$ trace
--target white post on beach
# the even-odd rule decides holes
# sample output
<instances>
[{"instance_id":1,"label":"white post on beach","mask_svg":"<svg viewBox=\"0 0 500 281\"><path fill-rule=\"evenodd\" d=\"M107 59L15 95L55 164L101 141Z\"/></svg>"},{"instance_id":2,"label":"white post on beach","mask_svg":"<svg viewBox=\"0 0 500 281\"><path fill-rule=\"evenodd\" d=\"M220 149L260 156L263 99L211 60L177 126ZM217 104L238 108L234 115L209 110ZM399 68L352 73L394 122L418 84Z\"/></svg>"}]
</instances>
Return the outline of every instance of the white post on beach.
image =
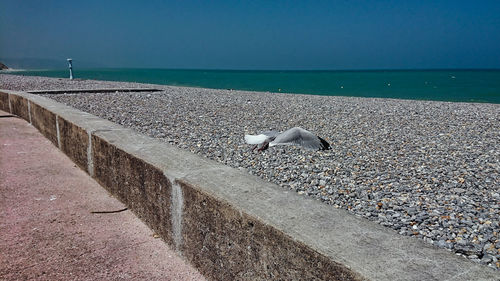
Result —
<instances>
[{"instance_id":1,"label":"white post on beach","mask_svg":"<svg viewBox=\"0 0 500 281\"><path fill-rule=\"evenodd\" d=\"M67 59L67 60L69 64L70 78L71 79L73 79L72 62L72 59L70 58Z\"/></svg>"}]
</instances>

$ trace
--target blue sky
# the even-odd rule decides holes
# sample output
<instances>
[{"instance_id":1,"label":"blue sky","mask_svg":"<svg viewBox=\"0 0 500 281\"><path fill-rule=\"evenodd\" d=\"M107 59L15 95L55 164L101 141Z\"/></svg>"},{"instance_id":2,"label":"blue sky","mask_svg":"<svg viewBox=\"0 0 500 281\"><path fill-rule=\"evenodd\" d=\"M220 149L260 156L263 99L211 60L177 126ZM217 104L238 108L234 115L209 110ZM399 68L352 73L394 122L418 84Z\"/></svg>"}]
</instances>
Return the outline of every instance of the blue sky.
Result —
<instances>
[{"instance_id":1,"label":"blue sky","mask_svg":"<svg viewBox=\"0 0 500 281\"><path fill-rule=\"evenodd\" d=\"M500 68L500 1L391 1L387 0L371 1L256 1L190 1L91 1L18 1L0 0L0 58L39 58L61 60L64 66L66 57L72 57L76 66L80 62L87 66L120 67L246 69L383 69L448 68Z\"/></svg>"}]
</instances>

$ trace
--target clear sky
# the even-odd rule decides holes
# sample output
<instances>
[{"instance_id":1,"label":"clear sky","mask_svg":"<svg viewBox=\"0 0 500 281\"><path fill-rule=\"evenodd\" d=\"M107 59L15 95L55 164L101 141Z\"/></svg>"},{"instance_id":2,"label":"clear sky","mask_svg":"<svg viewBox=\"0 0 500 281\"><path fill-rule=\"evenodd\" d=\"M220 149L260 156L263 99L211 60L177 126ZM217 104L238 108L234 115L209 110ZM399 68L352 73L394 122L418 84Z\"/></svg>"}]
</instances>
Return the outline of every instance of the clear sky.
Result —
<instances>
[{"instance_id":1,"label":"clear sky","mask_svg":"<svg viewBox=\"0 0 500 281\"><path fill-rule=\"evenodd\" d=\"M287 1L244 1L232 0L194 1L190 0L168 1L87 0L83 1L17 0L0 0L0 58L39 58L61 60L72 57L73 61L103 67L202 68L229 69L358 69L471 68L500 68L500 0L452 1L399 0Z\"/></svg>"}]
</instances>

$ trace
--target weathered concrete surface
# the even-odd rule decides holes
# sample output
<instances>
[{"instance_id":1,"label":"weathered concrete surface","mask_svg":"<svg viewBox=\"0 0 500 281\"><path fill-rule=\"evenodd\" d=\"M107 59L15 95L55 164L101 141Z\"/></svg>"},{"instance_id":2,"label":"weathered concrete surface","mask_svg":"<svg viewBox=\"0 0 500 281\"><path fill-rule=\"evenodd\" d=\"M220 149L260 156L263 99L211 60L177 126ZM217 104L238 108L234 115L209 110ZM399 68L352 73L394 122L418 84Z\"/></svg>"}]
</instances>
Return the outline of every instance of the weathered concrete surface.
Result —
<instances>
[{"instance_id":1,"label":"weathered concrete surface","mask_svg":"<svg viewBox=\"0 0 500 281\"><path fill-rule=\"evenodd\" d=\"M392 231L372 222L358 218L311 199L304 198L248 174L216 163L109 122L38 96L12 92L10 96L19 95L54 112L59 118L74 124L69 130L84 131L89 135L88 149L82 158L87 157L87 171L106 188L126 204L179 251L208 278L214 280L236 279L241 280L300 280L304 279L319 280L498 280L500 276L498 272L454 255L450 252L432 247L418 240L398 235Z\"/></svg>"},{"instance_id":2,"label":"weathered concrete surface","mask_svg":"<svg viewBox=\"0 0 500 281\"><path fill-rule=\"evenodd\" d=\"M132 157L127 153L113 145L97 137L93 136L92 141L94 175L98 182L133 210L142 220L159 234L170 244L173 244L173 239L170 222L171 222L171 182L164 176L162 171L141 159L136 157Z\"/></svg>"},{"instance_id":3,"label":"weathered concrete surface","mask_svg":"<svg viewBox=\"0 0 500 281\"><path fill-rule=\"evenodd\" d=\"M0 91L0 110L2 110L6 112L10 112L9 105L9 98L7 93L4 93Z\"/></svg>"},{"instance_id":4,"label":"weathered concrete surface","mask_svg":"<svg viewBox=\"0 0 500 281\"><path fill-rule=\"evenodd\" d=\"M216 276L224 280L364 280L361 276L343 265L332 260L306 245L290 237L274 227L256 218L241 212L230 204L210 195L206 194L201 190L181 180L178 185L182 188L184 204L183 224L182 228L183 238L182 249L183 255L205 274L209 276Z\"/></svg>"},{"instance_id":5,"label":"weathered concrete surface","mask_svg":"<svg viewBox=\"0 0 500 281\"><path fill-rule=\"evenodd\" d=\"M33 126L37 128L40 132L56 146L58 146L57 130L56 115L52 112L37 104L30 101L29 105L30 119Z\"/></svg>"},{"instance_id":6,"label":"weathered concrete surface","mask_svg":"<svg viewBox=\"0 0 500 281\"><path fill-rule=\"evenodd\" d=\"M60 116L58 116L57 125L59 128L59 137L60 149L82 169L87 171L88 165L88 158L87 154L88 146L89 141L88 132L84 129L67 120Z\"/></svg>"},{"instance_id":7,"label":"weathered concrete surface","mask_svg":"<svg viewBox=\"0 0 500 281\"><path fill-rule=\"evenodd\" d=\"M200 274L181 259L160 239L155 239L152 232L129 211L109 214L92 214L91 211L119 210L125 206L112 197L84 172L76 166L33 127L20 118L0 118L0 280L205 280ZM0 111L0 116L10 115Z\"/></svg>"},{"instance_id":8,"label":"weathered concrete surface","mask_svg":"<svg viewBox=\"0 0 500 281\"><path fill-rule=\"evenodd\" d=\"M28 101L25 97L18 95L9 95L9 99L10 113L14 114L30 122L29 108Z\"/></svg>"}]
</instances>

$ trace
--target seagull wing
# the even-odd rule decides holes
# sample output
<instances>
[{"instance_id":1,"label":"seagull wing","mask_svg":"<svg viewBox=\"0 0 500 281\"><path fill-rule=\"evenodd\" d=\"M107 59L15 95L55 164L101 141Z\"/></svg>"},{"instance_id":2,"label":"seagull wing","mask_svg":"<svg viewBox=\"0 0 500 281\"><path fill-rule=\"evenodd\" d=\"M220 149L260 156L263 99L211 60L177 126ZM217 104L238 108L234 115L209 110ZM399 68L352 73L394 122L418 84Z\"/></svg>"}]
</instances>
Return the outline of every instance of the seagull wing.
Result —
<instances>
[{"instance_id":1,"label":"seagull wing","mask_svg":"<svg viewBox=\"0 0 500 281\"><path fill-rule=\"evenodd\" d=\"M280 133L276 131L267 131L260 133L269 137L269 138L273 138L277 137Z\"/></svg>"},{"instance_id":2,"label":"seagull wing","mask_svg":"<svg viewBox=\"0 0 500 281\"><path fill-rule=\"evenodd\" d=\"M257 135L245 135L245 142L248 144L261 144L265 142L266 141L270 141L280 134L279 133L275 131L267 131Z\"/></svg>"},{"instance_id":3,"label":"seagull wing","mask_svg":"<svg viewBox=\"0 0 500 281\"><path fill-rule=\"evenodd\" d=\"M318 137L312 133L306 130L299 127L294 127L280 134L269 144L270 146L281 145L299 145L311 149L317 149L321 150L330 149L330 145L324 140Z\"/></svg>"}]
</instances>

